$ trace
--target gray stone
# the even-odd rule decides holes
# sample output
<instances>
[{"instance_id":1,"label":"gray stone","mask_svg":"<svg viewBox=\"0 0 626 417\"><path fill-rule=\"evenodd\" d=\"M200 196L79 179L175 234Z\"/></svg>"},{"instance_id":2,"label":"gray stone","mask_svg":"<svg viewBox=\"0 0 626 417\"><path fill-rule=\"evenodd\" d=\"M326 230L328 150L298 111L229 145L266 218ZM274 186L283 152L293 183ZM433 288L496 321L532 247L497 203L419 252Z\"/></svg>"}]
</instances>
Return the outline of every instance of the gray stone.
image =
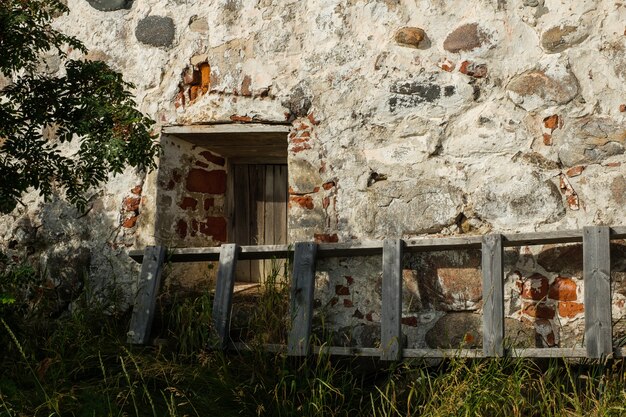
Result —
<instances>
[{"instance_id":1,"label":"gray stone","mask_svg":"<svg viewBox=\"0 0 626 417\"><path fill-rule=\"evenodd\" d=\"M395 94L389 100L389 108L392 113L398 108L407 108L414 107L423 103L432 103L444 97L449 97L455 94L456 88L452 85L442 86L431 82L417 81L402 81L392 84L390 91Z\"/></svg>"},{"instance_id":2,"label":"gray stone","mask_svg":"<svg viewBox=\"0 0 626 417\"><path fill-rule=\"evenodd\" d=\"M488 42L487 34L479 27L478 23L471 23L460 26L451 32L445 40L443 46L446 51L454 53L474 50L482 46Z\"/></svg>"},{"instance_id":3,"label":"gray stone","mask_svg":"<svg viewBox=\"0 0 626 417\"><path fill-rule=\"evenodd\" d=\"M332 342L334 346L357 347L376 347L380 345L380 324L376 323L366 324L366 322L352 326L347 326L339 328L332 336Z\"/></svg>"},{"instance_id":4,"label":"gray stone","mask_svg":"<svg viewBox=\"0 0 626 417\"><path fill-rule=\"evenodd\" d=\"M453 224L462 206L462 192L458 189L449 185L442 181L422 179L421 181L392 181L386 180L373 183L357 204L356 218L366 234L373 238L391 238L423 233L434 233L439 231L447 225Z\"/></svg>"},{"instance_id":5,"label":"gray stone","mask_svg":"<svg viewBox=\"0 0 626 417\"><path fill-rule=\"evenodd\" d=\"M90 5L94 8L100 11L114 11L124 9L130 9L134 0L87 0Z\"/></svg>"},{"instance_id":6,"label":"gray stone","mask_svg":"<svg viewBox=\"0 0 626 417\"><path fill-rule=\"evenodd\" d=\"M561 105L569 102L579 94L579 86L577 78L565 64L559 62L549 63L545 68L539 68L527 71L514 77L506 87L509 94L509 98L516 104L528 111L533 111L546 106L553 105Z\"/></svg>"},{"instance_id":7,"label":"gray stone","mask_svg":"<svg viewBox=\"0 0 626 417\"><path fill-rule=\"evenodd\" d=\"M204 33L207 32L209 28L208 26L208 22L206 18L199 18L196 16L194 16L190 19L189 28L192 32Z\"/></svg>"},{"instance_id":8,"label":"gray stone","mask_svg":"<svg viewBox=\"0 0 626 417\"><path fill-rule=\"evenodd\" d=\"M157 47L165 47L169 46L173 43L175 32L175 26L173 21L170 17L156 16L148 16L139 22L135 30L135 35L137 40L145 44Z\"/></svg>"},{"instance_id":9,"label":"gray stone","mask_svg":"<svg viewBox=\"0 0 626 417\"><path fill-rule=\"evenodd\" d=\"M306 194L313 193L316 187L320 188L322 180L319 174L319 169L315 168L310 162L302 159L295 159L290 162L289 177L289 186L291 187L291 191L296 194Z\"/></svg>"},{"instance_id":10,"label":"gray stone","mask_svg":"<svg viewBox=\"0 0 626 417\"><path fill-rule=\"evenodd\" d=\"M551 181L541 179L537 173L529 172L525 167L500 172L496 177L485 180L472 197L472 201L478 216L482 219L492 224L496 229L553 223L565 215L565 207L558 187Z\"/></svg>"},{"instance_id":11,"label":"gray stone","mask_svg":"<svg viewBox=\"0 0 626 417\"><path fill-rule=\"evenodd\" d=\"M312 105L311 97L307 94L304 87L299 85L293 89L288 99L282 103L284 107L288 108L290 112L290 121L298 117L306 117Z\"/></svg>"},{"instance_id":12,"label":"gray stone","mask_svg":"<svg viewBox=\"0 0 626 417\"><path fill-rule=\"evenodd\" d=\"M441 317L436 323L426 334L425 341L429 348L449 348L453 349L462 348L481 348L483 335L482 328L482 315L469 312L448 313ZM522 347L531 347L535 346L536 341L534 329L517 320L505 318L505 344L509 346Z\"/></svg>"},{"instance_id":13,"label":"gray stone","mask_svg":"<svg viewBox=\"0 0 626 417\"><path fill-rule=\"evenodd\" d=\"M565 50L584 41L588 36L583 27L570 25L566 25L562 26L556 26L549 29L542 34L542 38L541 40L543 49L548 53L557 53Z\"/></svg>"},{"instance_id":14,"label":"gray stone","mask_svg":"<svg viewBox=\"0 0 626 417\"><path fill-rule=\"evenodd\" d=\"M556 141L559 159L563 165L568 167L582 164L599 163L611 156L625 153L626 129L623 124L606 117L598 117L590 116L577 120L573 121L567 124L564 131L558 135L559 140Z\"/></svg>"}]
</instances>

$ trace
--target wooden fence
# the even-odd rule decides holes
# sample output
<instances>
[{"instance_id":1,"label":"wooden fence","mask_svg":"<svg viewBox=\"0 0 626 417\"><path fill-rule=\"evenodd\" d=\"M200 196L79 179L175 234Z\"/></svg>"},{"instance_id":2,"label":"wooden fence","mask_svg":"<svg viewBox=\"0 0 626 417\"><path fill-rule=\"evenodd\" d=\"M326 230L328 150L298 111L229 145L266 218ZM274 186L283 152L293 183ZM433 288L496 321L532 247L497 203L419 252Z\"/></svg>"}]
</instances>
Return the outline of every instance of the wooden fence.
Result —
<instances>
[{"instance_id":1,"label":"wooden fence","mask_svg":"<svg viewBox=\"0 0 626 417\"><path fill-rule=\"evenodd\" d=\"M357 243L318 244L311 242L299 242L294 245L258 246L239 246L235 244L225 244L218 248L189 248L168 250L168 262L219 261L213 312L213 320L219 341L218 348L224 349L230 346L229 331L236 262L242 260L285 258L293 257L293 270L291 286L292 327L289 334L287 345L266 345L269 351L286 351L288 355L299 356L323 352L339 355L375 356L391 361L414 357L435 358L456 356L465 357L577 357L598 358L626 356L626 348L614 347L612 343L610 239L626 239L626 227L591 226L580 230L515 234L492 234L481 236L421 239L394 239ZM504 248L529 245L575 243L583 243L583 265L585 320L584 348L540 348L504 349ZM483 349L413 349L402 347L401 319L402 307L402 261L404 253L476 249L482 250L483 342ZM381 348L325 346L312 346L311 341L314 283L317 259L333 257L376 256L382 255L382 289ZM147 246L144 251L131 251L130 256L136 261L142 263L138 293L135 302L128 338L129 343L144 344L148 339L155 307L155 299L159 286L162 267L167 251L160 246Z\"/></svg>"}]
</instances>

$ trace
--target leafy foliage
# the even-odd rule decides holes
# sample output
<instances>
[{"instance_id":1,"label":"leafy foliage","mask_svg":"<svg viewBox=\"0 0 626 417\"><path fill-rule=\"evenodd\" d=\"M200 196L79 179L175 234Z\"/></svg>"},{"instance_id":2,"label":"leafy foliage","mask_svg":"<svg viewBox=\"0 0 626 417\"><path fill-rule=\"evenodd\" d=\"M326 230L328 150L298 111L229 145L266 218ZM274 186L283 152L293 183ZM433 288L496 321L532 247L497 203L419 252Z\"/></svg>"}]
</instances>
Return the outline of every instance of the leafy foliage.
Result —
<instances>
[{"instance_id":1,"label":"leafy foliage","mask_svg":"<svg viewBox=\"0 0 626 417\"><path fill-rule=\"evenodd\" d=\"M154 158L159 150L149 129L155 123L136 109L131 90L133 85L123 80L122 75L103 62L67 59L64 65L64 76L53 76L37 73L42 53L52 51L65 60L72 50L86 52L85 46L77 39L54 30L50 25L54 16L69 11L59 0L0 0L0 73L13 81L0 92L0 209L2 213L12 212L22 196L31 186L47 198L56 192L64 193L66 198L80 209L85 209L87 191L102 184L110 173L118 174L128 165L142 170L155 168ZM61 149L71 149L74 154L64 155Z\"/></svg>"}]
</instances>

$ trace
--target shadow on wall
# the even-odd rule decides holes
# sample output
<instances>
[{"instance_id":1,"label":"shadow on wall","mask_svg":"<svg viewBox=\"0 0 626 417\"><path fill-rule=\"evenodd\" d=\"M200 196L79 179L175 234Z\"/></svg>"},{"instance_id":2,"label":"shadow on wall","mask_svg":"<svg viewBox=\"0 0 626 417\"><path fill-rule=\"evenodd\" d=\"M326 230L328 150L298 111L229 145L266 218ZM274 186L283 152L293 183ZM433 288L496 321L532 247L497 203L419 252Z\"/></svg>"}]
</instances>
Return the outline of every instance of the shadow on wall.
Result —
<instances>
[{"instance_id":1,"label":"shadow on wall","mask_svg":"<svg viewBox=\"0 0 626 417\"><path fill-rule=\"evenodd\" d=\"M47 203L34 198L28 202L28 207L20 207L12 214L13 220L5 219L4 224L9 224L0 249L8 257L2 267L13 265L29 265L39 272L30 302L31 306L44 302L48 314L55 317L72 308L72 304L79 296L96 297L100 303L106 300L112 310L124 311L131 305L139 268L127 255L126 249L134 244L135 225L139 211L141 187L133 186L130 179L115 184L116 189L103 189L90 198L85 212L81 213L56 194ZM136 200L136 205L129 207L131 201Z\"/></svg>"}]
</instances>

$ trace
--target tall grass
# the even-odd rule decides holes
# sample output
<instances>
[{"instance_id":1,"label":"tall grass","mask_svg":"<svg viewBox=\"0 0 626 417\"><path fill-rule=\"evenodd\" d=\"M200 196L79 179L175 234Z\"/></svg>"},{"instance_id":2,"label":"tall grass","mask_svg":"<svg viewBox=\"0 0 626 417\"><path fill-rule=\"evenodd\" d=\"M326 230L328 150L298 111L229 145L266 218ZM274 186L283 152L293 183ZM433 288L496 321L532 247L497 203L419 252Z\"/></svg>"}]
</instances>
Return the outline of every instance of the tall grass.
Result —
<instances>
[{"instance_id":1,"label":"tall grass","mask_svg":"<svg viewBox=\"0 0 626 417\"><path fill-rule=\"evenodd\" d=\"M128 347L123 340L128 318L112 316L99 306L86 303L63 318L33 324L2 320L0 339L6 344L0 352L0 416L197 416L428 416L626 416L626 384L623 361L618 360L601 363L573 363L556 360L534 361L528 359L448 360L435 365L415 360L390 365L376 362L371 359L337 358L321 355L298 359L264 352L259 345L268 342L284 342L288 317L288 291L274 273L256 299L256 310L251 314L250 326L256 336L251 351L226 353L210 350L212 334L209 326L212 300L209 293L175 303L162 320L165 327L160 332L169 342L147 347Z\"/></svg>"}]
</instances>

